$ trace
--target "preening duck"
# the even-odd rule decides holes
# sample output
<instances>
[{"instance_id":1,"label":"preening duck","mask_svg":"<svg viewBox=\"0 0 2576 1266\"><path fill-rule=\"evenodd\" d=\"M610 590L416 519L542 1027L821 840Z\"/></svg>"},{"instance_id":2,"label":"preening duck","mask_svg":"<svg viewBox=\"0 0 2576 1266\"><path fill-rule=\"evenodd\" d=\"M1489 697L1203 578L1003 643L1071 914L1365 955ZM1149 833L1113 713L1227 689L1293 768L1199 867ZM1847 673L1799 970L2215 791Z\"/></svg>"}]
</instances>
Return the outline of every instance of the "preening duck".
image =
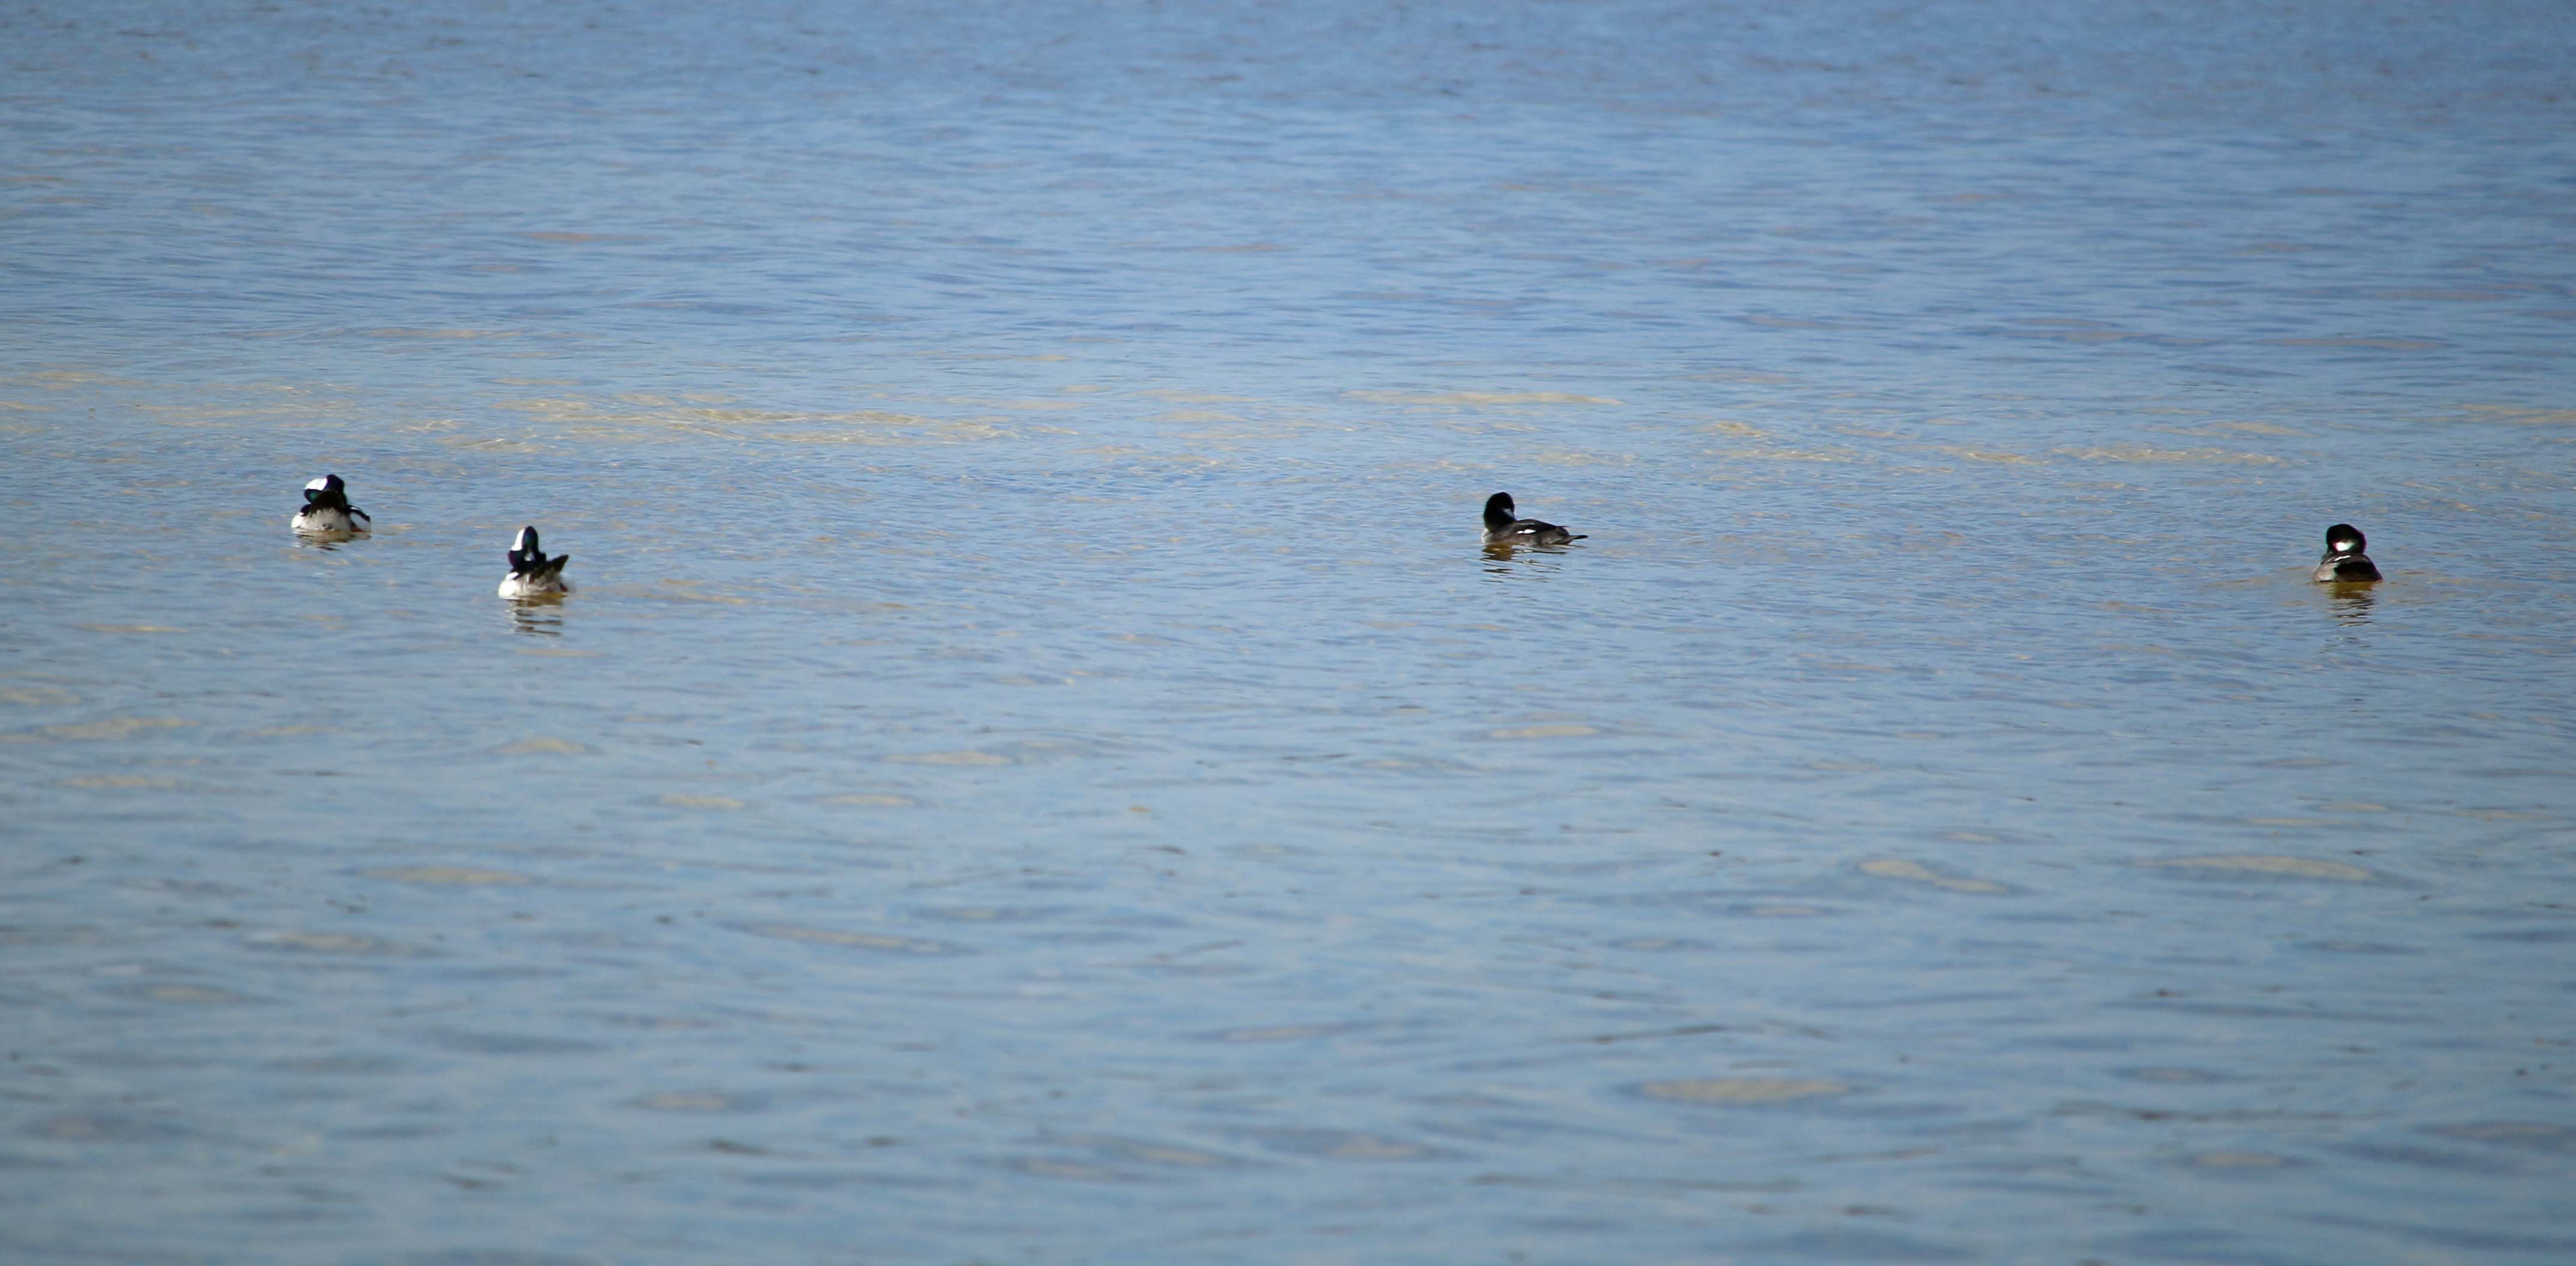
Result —
<instances>
[{"instance_id":1,"label":"preening duck","mask_svg":"<svg viewBox=\"0 0 2576 1266\"><path fill-rule=\"evenodd\" d=\"M334 473L309 481L302 492L306 503L291 518L291 526L297 534L321 537L344 537L368 533L371 529L371 518L347 501L344 482Z\"/></svg>"},{"instance_id":2,"label":"preening duck","mask_svg":"<svg viewBox=\"0 0 2576 1266\"><path fill-rule=\"evenodd\" d=\"M2359 529L2348 524L2337 523L2326 530L2326 550L2312 578L2318 583L2337 583L2374 582L2382 579L2382 575L2365 553L2366 538Z\"/></svg>"},{"instance_id":3,"label":"preening duck","mask_svg":"<svg viewBox=\"0 0 2576 1266\"><path fill-rule=\"evenodd\" d=\"M519 531L507 556L511 570L498 587L498 596L515 599L571 592L571 586L560 575L569 558L568 554L548 558L540 548L538 531L532 526L526 526Z\"/></svg>"},{"instance_id":4,"label":"preening duck","mask_svg":"<svg viewBox=\"0 0 2576 1266\"><path fill-rule=\"evenodd\" d=\"M1539 520L1516 518L1514 499L1506 492L1497 492L1487 500L1483 514L1485 528L1483 539L1486 545L1532 545L1549 546L1566 544L1574 540L1585 539L1585 535L1572 533L1566 528Z\"/></svg>"}]
</instances>

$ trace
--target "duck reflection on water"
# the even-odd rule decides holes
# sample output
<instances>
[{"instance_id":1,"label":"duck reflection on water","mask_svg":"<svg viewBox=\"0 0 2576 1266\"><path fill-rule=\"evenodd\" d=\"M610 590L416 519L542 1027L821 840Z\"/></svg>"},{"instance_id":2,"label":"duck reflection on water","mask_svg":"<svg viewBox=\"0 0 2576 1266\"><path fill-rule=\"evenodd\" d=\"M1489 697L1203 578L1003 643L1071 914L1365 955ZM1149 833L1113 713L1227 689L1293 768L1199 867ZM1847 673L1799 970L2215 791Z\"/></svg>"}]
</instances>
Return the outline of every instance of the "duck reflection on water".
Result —
<instances>
[{"instance_id":1,"label":"duck reflection on water","mask_svg":"<svg viewBox=\"0 0 2576 1266\"><path fill-rule=\"evenodd\" d=\"M2370 610L2376 599L2375 586L2369 582L2341 582L2329 584L2326 589L2329 610L2338 624L2349 626L2370 624Z\"/></svg>"},{"instance_id":2,"label":"duck reflection on water","mask_svg":"<svg viewBox=\"0 0 2576 1266\"><path fill-rule=\"evenodd\" d=\"M514 633L544 636L562 636L564 621L562 595L543 595L512 601L507 609Z\"/></svg>"}]
</instances>

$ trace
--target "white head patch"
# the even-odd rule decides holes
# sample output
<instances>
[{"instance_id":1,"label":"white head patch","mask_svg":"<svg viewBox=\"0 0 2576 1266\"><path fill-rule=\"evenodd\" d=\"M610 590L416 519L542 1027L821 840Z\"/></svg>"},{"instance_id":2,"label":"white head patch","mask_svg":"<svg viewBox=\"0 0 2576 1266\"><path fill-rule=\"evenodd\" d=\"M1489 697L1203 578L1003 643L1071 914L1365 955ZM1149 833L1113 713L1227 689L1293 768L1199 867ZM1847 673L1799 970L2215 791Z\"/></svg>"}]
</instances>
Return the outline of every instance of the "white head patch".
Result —
<instances>
[{"instance_id":1,"label":"white head patch","mask_svg":"<svg viewBox=\"0 0 2576 1266\"><path fill-rule=\"evenodd\" d=\"M533 541L536 535L534 527L523 527L515 537L513 549L520 552L530 551L533 547Z\"/></svg>"},{"instance_id":2,"label":"white head patch","mask_svg":"<svg viewBox=\"0 0 2576 1266\"><path fill-rule=\"evenodd\" d=\"M307 492L318 492L326 490L328 483L328 476L313 479L304 487Z\"/></svg>"}]
</instances>

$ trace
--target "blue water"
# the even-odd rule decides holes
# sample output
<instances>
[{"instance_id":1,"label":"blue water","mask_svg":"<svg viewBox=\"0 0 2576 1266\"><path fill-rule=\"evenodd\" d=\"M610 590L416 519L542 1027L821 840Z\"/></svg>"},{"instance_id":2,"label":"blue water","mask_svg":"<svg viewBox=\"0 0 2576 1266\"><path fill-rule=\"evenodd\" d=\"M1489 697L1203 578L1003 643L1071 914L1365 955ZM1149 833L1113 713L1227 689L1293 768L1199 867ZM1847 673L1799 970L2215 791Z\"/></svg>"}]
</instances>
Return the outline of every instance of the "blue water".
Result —
<instances>
[{"instance_id":1,"label":"blue water","mask_svg":"<svg viewBox=\"0 0 2576 1266\"><path fill-rule=\"evenodd\" d=\"M2559 5L1710 7L516 5L436 0L405 7L39 5L0 15L0 980L0 1256L14 1262L2563 1261L2576 1254L2576 641L2576 376L2576 17ZM573 556L566 601L515 606L492 595L519 525ZM1481 550L1475 511L1493 490L1589 536L1563 552ZM303 482L333 471L378 530L326 548L287 532ZM2329 522L2364 526L2387 582L2339 591L2306 579Z\"/></svg>"}]
</instances>

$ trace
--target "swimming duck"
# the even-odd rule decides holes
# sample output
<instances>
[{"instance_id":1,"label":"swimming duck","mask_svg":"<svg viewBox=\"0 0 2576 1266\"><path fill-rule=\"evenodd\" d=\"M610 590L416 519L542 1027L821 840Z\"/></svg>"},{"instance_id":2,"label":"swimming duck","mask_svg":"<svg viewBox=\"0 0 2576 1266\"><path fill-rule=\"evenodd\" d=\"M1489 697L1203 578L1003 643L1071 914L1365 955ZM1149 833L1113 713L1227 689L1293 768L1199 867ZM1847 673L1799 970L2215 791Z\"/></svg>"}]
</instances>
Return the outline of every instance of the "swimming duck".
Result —
<instances>
[{"instance_id":1,"label":"swimming duck","mask_svg":"<svg viewBox=\"0 0 2576 1266\"><path fill-rule=\"evenodd\" d=\"M532 526L525 526L519 532L507 556L511 570L498 587L498 596L515 599L571 592L571 586L561 576L564 565L569 561L569 554L548 558L540 549L538 531Z\"/></svg>"},{"instance_id":2,"label":"swimming duck","mask_svg":"<svg viewBox=\"0 0 2576 1266\"><path fill-rule=\"evenodd\" d=\"M309 481L303 491L306 504L291 517L291 526L298 534L318 536L348 536L368 533L371 528L371 518L348 502L343 481L334 473Z\"/></svg>"},{"instance_id":3,"label":"swimming duck","mask_svg":"<svg viewBox=\"0 0 2576 1266\"><path fill-rule=\"evenodd\" d=\"M2365 553L2366 538L2360 530L2348 524L2337 523L2326 530L2326 549L2313 576L2315 582L2374 582L2382 579L2382 575Z\"/></svg>"},{"instance_id":4,"label":"swimming duck","mask_svg":"<svg viewBox=\"0 0 2576 1266\"><path fill-rule=\"evenodd\" d=\"M1575 534L1560 526L1533 519L1516 518L1513 498L1507 492L1497 492L1487 500L1483 514L1485 529L1482 540L1489 545L1561 545L1584 538L1584 534Z\"/></svg>"}]
</instances>

